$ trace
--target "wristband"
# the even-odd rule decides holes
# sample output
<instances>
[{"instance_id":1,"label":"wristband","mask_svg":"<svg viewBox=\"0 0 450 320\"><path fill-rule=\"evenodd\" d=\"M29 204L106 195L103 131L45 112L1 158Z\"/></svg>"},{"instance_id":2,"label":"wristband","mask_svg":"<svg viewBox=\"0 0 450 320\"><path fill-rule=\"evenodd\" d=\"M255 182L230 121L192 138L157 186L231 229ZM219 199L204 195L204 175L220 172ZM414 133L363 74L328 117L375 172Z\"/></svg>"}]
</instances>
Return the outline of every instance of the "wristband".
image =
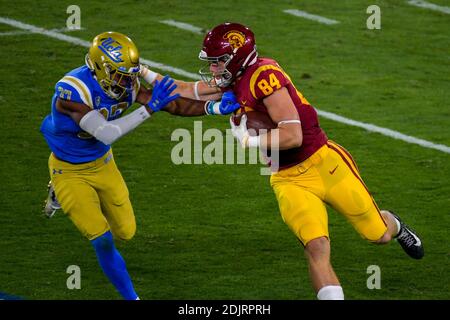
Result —
<instances>
[{"instance_id":1,"label":"wristband","mask_svg":"<svg viewBox=\"0 0 450 320\"><path fill-rule=\"evenodd\" d=\"M208 115L219 115L223 114L220 112L220 106L221 102L219 101L207 100L204 106L205 113Z\"/></svg>"},{"instance_id":2,"label":"wristband","mask_svg":"<svg viewBox=\"0 0 450 320\"><path fill-rule=\"evenodd\" d=\"M278 122L278 127L281 124L290 124L294 123L297 124L301 124L301 121L299 120L285 120Z\"/></svg>"},{"instance_id":3,"label":"wristband","mask_svg":"<svg viewBox=\"0 0 450 320\"><path fill-rule=\"evenodd\" d=\"M157 77L158 73L152 71L145 67L143 67L141 71L141 75L147 83L152 84L154 84L153 83Z\"/></svg>"},{"instance_id":4,"label":"wristband","mask_svg":"<svg viewBox=\"0 0 450 320\"><path fill-rule=\"evenodd\" d=\"M194 87L194 96L196 100L201 100L198 92L198 85L200 81L196 81L198 82L195 82Z\"/></svg>"}]
</instances>

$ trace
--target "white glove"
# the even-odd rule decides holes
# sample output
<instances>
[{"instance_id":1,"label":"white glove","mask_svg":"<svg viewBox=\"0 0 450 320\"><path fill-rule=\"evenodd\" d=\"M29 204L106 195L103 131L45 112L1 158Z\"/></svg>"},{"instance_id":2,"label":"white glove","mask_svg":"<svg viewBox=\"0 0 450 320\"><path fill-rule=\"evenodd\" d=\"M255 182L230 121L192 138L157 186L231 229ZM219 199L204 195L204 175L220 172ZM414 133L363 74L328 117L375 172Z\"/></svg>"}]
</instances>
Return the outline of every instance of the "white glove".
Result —
<instances>
[{"instance_id":1,"label":"white glove","mask_svg":"<svg viewBox=\"0 0 450 320\"><path fill-rule=\"evenodd\" d=\"M247 117L245 114L241 116L240 124L237 126L234 124L233 117L230 117L230 122L232 135L237 139L243 148L245 148L249 145L247 143L250 136L246 125L247 119Z\"/></svg>"},{"instance_id":2,"label":"white glove","mask_svg":"<svg viewBox=\"0 0 450 320\"><path fill-rule=\"evenodd\" d=\"M237 127L232 120L232 117L230 117L230 121L231 129L233 135L240 143L243 148L252 147L259 147L260 145L260 136L250 136L249 132L248 131L246 123L247 123L247 117L244 113L241 118L240 123Z\"/></svg>"}]
</instances>

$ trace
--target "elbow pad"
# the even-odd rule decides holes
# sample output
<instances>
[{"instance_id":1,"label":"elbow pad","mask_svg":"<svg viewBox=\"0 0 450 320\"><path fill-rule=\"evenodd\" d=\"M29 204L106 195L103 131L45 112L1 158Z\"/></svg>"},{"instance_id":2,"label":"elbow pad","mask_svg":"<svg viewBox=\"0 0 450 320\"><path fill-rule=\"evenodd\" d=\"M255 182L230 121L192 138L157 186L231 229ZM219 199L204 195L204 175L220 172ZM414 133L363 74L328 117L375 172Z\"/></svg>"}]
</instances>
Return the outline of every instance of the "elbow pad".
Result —
<instances>
[{"instance_id":1,"label":"elbow pad","mask_svg":"<svg viewBox=\"0 0 450 320\"><path fill-rule=\"evenodd\" d=\"M97 110L93 110L87 113L80 121L79 125L82 129L90 134L103 143L109 145L113 143L121 137L134 129L148 118L151 117L144 106L143 106L128 115L118 119L110 121L107 121Z\"/></svg>"}]
</instances>

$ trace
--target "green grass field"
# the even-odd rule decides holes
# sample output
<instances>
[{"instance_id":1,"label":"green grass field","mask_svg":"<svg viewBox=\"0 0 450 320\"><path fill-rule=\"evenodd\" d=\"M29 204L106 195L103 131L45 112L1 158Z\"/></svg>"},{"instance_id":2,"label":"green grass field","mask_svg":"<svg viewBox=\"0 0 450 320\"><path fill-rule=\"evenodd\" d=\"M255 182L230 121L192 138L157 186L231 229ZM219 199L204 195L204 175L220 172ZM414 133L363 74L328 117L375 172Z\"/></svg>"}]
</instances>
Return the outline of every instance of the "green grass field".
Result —
<instances>
[{"instance_id":1,"label":"green grass field","mask_svg":"<svg viewBox=\"0 0 450 320\"><path fill-rule=\"evenodd\" d=\"M309 101L320 109L450 147L450 40L450 15L408 5L406 1L325 0L283 1L123 1L98 3L80 0L82 30L65 34L89 41L100 32L114 30L128 34L137 44L144 58L196 73L200 65L197 57L204 36L161 24L159 20L174 19L207 29L226 21L237 21L250 26L255 32L260 55L276 58ZM169 157L176 142L169 140L175 128L193 129L193 119L158 114L114 145L116 161L128 185L138 224L137 234L131 242L118 245L141 299L314 299L302 248L282 220L267 177L259 175L260 165L174 165ZM120 299L101 271L90 243L81 236L66 216L60 212L50 220L41 216L41 205L46 196L48 148L39 130L42 119L48 114L55 83L67 72L83 64L87 49L39 34L1 35L0 102L2 113L0 132L2 137L0 211L0 292L32 299ZM393 209L424 238L425 258L418 261L409 258L395 242L382 247L365 242L344 218L330 208L329 213L333 265L342 283L347 299L450 299L450 182L450 155L320 117L321 124L329 137L346 147L355 157L364 179L380 207ZM1 16L47 29L65 28L67 7L72 1L0 1ZM298 9L340 21L337 25L326 25L285 14L283 9ZM381 30L368 30L366 7L378 4L382 10ZM366 287L367 269L371 264L381 267L381 290L370 290ZM79 265L82 273L81 290L67 290L68 265ZM228 127L228 118L211 117L202 119L204 129L216 127L223 130ZM19 30L0 22L0 34ZM449 0L432 0L437 5L450 6Z\"/></svg>"}]
</instances>

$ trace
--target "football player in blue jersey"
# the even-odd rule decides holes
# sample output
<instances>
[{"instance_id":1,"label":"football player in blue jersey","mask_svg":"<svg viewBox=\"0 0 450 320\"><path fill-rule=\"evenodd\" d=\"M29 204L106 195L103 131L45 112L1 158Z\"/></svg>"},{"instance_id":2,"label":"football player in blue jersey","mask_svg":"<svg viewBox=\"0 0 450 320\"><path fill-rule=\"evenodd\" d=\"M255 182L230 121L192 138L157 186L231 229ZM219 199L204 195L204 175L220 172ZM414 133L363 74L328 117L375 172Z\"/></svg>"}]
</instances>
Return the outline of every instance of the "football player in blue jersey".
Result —
<instances>
[{"instance_id":1,"label":"football player in blue jersey","mask_svg":"<svg viewBox=\"0 0 450 320\"><path fill-rule=\"evenodd\" d=\"M221 101L207 100L220 97L221 93L201 82L191 82L175 81L167 76L163 77L140 64L138 49L129 37L116 32L105 32L95 37L85 59L86 64L69 72L56 83L50 114L42 121L41 130L51 150L48 164L51 178L51 186L45 210L49 218L60 206L78 229L93 245L100 265L106 275L124 299L134 300L138 298L127 270L124 260L115 247L113 238L124 240L129 240L134 236L136 228L134 213L130 201L127 187L114 161L111 144L134 129L150 117L152 113L162 110L176 115L191 116L210 114L228 114L240 107L233 94L224 94ZM135 102L143 105L124 116L125 111ZM153 91L140 85L140 78L153 85Z\"/></svg>"}]
</instances>

